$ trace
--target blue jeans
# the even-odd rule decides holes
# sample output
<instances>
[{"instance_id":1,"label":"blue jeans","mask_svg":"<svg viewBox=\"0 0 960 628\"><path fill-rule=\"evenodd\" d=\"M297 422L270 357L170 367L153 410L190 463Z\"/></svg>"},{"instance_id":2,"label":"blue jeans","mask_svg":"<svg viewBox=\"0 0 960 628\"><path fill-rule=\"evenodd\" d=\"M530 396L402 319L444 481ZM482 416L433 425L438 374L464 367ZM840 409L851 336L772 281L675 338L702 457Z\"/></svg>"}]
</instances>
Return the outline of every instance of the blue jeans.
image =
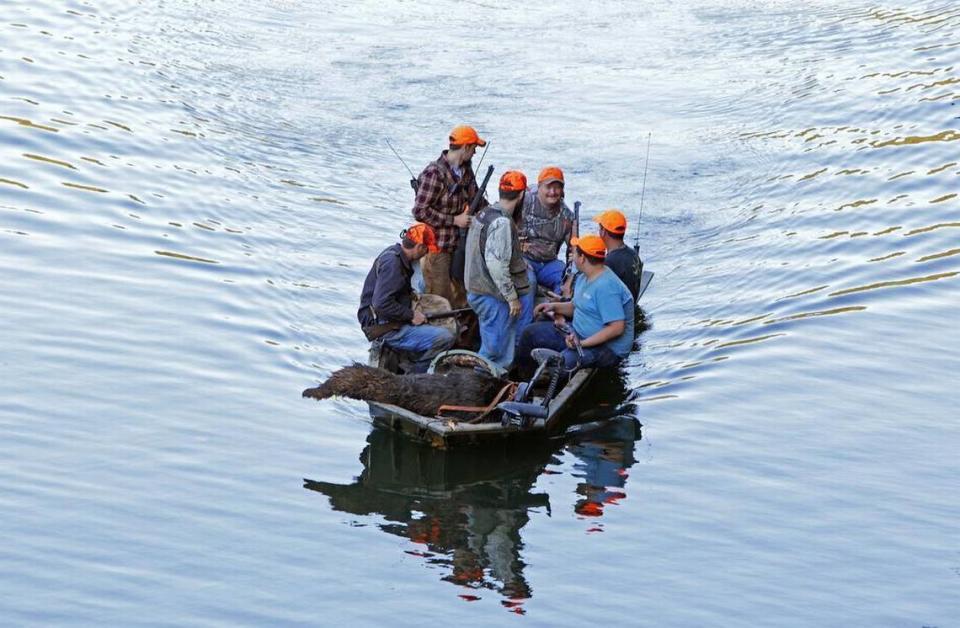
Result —
<instances>
[{"instance_id":1,"label":"blue jeans","mask_svg":"<svg viewBox=\"0 0 960 628\"><path fill-rule=\"evenodd\" d=\"M455 341L453 336L447 329L427 324L417 326L409 324L390 332L381 337L384 345L396 351L406 353L414 363L414 372L423 373L427 370L431 361L440 353L452 347Z\"/></svg>"},{"instance_id":2,"label":"blue jeans","mask_svg":"<svg viewBox=\"0 0 960 628\"><path fill-rule=\"evenodd\" d=\"M519 296L521 307L521 311L518 317L517 322L515 338L518 344L523 332L528 325L533 322L533 312L535 305L536 293L537 287L535 278L528 265L528 277L530 286L526 294Z\"/></svg>"},{"instance_id":3,"label":"blue jeans","mask_svg":"<svg viewBox=\"0 0 960 628\"><path fill-rule=\"evenodd\" d=\"M530 357L531 350L535 348L548 348L562 353L565 369L570 370L574 369L578 363L582 367L601 367L616 366L622 359L607 347L607 343L597 346L583 349L583 358L580 358L576 350L568 348L564 340L565 336L551 321L531 323L524 331L519 341L518 355L521 364L528 368L535 364Z\"/></svg>"},{"instance_id":4,"label":"blue jeans","mask_svg":"<svg viewBox=\"0 0 960 628\"><path fill-rule=\"evenodd\" d=\"M563 276L566 265L558 259L556 259L546 262L540 262L525 257L528 266L530 282L532 288L535 294L537 283L558 294L561 292Z\"/></svg>"},{"instance_id":5,"label":"blue jeans","mask_svg":"<svg viewBox=\"0 0 960 628\"><path fill-rule=\"evenodd\" d=\"M538 284L558 294L561 292L565 265L558 259L547 262L540 262L524 257L527 264L527 275L530 288L527 294L520 297L521 309L516 335L519 350L519 342L526 327L533 322L533 311L535 306Z\"/></svg>"},{"instance_id":6,"label":"blue jeans","mask_svg":"<svg viewBox=\"0 0 960 628\"><path fill-rule=\"evenodd\" d=\"M480 329L481 343L479 354L505 369L511 367L515 354L515 343L516 331L519 318L510 318L508 303L494 296L474 293L468 293L467 298L468 303L477 315Z\"/></svg>"}]
</instances>

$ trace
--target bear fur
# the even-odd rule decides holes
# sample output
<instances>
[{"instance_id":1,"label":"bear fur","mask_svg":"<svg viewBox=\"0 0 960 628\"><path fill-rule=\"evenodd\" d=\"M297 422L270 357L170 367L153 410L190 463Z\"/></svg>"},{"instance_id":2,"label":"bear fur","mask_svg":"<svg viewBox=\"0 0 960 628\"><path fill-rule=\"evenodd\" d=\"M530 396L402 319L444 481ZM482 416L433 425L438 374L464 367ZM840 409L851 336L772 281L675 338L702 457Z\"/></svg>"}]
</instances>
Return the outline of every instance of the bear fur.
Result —
<instances>
[{"instance_id":1,"label":"bear fur","mask_svg":"<svg viewBox=\"0 0 960 628\"><path fill-rule=\"evenodd\" d=\"M304 390L301 395L319 400L336 396L395 405L424 416L435 416L440 405L485 406L492 402L506 382L490 375L477 371L454 371L443 374L413 374L397 375L382 369L356 363L333 372L327 380L317 387Z\"/></svg>"}]
</instances>

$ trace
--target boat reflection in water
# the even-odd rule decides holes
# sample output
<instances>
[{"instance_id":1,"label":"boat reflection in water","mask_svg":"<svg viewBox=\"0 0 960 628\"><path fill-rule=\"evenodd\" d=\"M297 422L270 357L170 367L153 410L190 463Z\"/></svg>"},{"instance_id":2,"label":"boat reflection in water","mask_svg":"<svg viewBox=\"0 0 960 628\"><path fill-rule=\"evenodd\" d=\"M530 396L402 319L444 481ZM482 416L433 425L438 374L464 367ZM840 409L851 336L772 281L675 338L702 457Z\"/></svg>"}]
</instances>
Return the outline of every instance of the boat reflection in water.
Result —
<instances>
[{"instance_id":1,"label":"boat reflection in water","mask_svg":"<svg viewBox=\"0 0 960 628\"><path fill-rule=\"evenodd\" d=\"M633 447L640 434L640 425L633 417L621 416L572 425L562 436L522 448L499 448L439 450L384 429L373 429L359 458L364 469L352 484L340 484L304 479L304 487L328 496L333 509L359 516L378 516L386 520L377 526L385 532L410 540L414 545L406 553L422 558L428 566L442 570L442 579L466 588L459 596L468 601L478 600L483 590L498 592L504 598L500 603L514 612L523 613L522 603L534 592L524 573L522 529L534 514L551 515L550 495L534 489L541 473L565 473L568 468L578 479L576 504L564 506L585 517L601 516L604 507L625 497L626 469L634 464Z\"/></svg>"},{"instance_id":2,"label":"boat reflection in water","mask_svg":"<svg viewBox=\"0 0 960 628\"><path fill-rule=\"evenodd\" d=\"M565 451L577 458L573 464L573 476L581 480L577 485L576 492L580 496L573 509L578 515L589 518L602 517L605 506L614 505L626 497L625 488L630 469L635 463L635 442L641 439L641 424L632 416L637 409L631 404L616 406L608 403L603 400L622 400L628 397L627 388L621 372L617 376L600 379L592 390L589 398L582 400L579 409L580 422L569 427L566 434ZM589 528L588 532L602 532L602 523Z\"/></svg>"}]
</instances>

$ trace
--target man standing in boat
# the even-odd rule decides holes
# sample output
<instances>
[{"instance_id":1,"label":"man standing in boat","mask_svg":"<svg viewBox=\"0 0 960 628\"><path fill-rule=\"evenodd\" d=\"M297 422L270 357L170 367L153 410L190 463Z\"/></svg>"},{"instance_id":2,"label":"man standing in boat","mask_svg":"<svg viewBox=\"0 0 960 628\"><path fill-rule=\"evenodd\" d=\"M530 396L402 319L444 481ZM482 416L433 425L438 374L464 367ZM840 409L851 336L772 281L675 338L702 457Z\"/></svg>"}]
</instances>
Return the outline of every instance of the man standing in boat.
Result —
<instances>
[{"instance_id":1,"label":"man standing in boat","mask_svg":"<svg viewBox=\"0 0 960 628\"><path fill-rule=\"evenodd\" d=\"M426 166L418 178L418 184L413 213L415 219L431 226L436 233L438 250L427 254L421 263L426 293L439 295L447 299L454 308L464 307L465 303L465 289L460 282L452 278L450 272L453 254L459 244L459 230L469 228L471 217L468 212L469 204L478 191L478 186L471 162L478 146L486 146L485 142L471 126L457 126L450 132L448 149L443 151L440 157Z\"/></svg>"},{"instance_id":2,"label":"man standing in boat","mask_svg":"<svg viewBox=\"0 0 960 628\"><path fill-rule=\"evenodd\" d=\"M474 219L467 235L465 275L468 303L478 316L481 338L480 354L505 369L511 367L515 351L516 335L521 309L520 299L533 289L528 280L527 265L522 255L515 220L523 201L527 186L526 177L520 171L508 171L500 178L498 202L481 210Z\"/></svg>"},{"instance_id":3,"label":"man standing in boat","mask_svg":"<svg viewBox=\"0 0 960 628\"><path fill-rule=\"evenodd\" d=\"M534 310L535 314L550 313L563 316L554 321L532 323L524 330L519 345L521 363L528 367L532 365L530 353L533 348L543 347L562 352L565 368L570 371L578 365L582 367L604 367L617 365L631 351L634 334L634 301L630 292L613 271L604 265L606 249L600 236L588 235L571 239L574 263L579 272L575 279L573 300L569 302L541 303ZM573 325L567 326L564 320L571 317ZM582 357L577 349L578 344L582 351Z\"/></svg>"},{"instance_id":4,"label":"man standing in boat","mask_svg":"<svg viewBox=\"0 0 960 628\"><path fill-rule=\"evenodd\" d=\"M639 292L643 265L638 253L624 243L624 236L627 230L627 220L623 213L615 209L608 209L592 219L599 224L599 237L603 240L606 250L605 265L611 269L630 291L636 304Z\"/></svg>"},{"instance_id":5,"label":"man standing in boat","mask_svg":"<svg viewBox=\"0 0 960 628\"><path fill-rule=\"evenodd\" d=\"M414 363L414 372L425 372L434 357L453 346L455 339L449 331L441 327L429 325L424 314L413 309L413 291L411 287L412 263L439 249L435 232L428 224L416 223L402 233L400 242L385 249L376 259L364 282L358 314L358 320L368 340L373 341L378 340L391 349L407 354Z\"/></svg>"}]
</instances>

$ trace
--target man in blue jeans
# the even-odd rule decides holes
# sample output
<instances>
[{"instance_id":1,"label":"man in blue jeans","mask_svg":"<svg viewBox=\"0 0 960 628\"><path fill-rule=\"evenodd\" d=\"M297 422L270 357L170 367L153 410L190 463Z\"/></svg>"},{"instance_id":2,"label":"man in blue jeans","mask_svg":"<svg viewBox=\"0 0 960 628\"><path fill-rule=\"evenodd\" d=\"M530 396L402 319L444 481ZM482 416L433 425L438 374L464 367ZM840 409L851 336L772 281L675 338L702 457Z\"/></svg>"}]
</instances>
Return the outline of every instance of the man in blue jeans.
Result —
<instances>
[{"instance_id":1,"label":"man in blue jeans","mask_svg":"<svg viewBox=\"0 0 960 628\"><path fill-rule=\"evenodd\" d=\"M529 187L524 198L518 229L523 254L528 266L528 280L533 287L521 301L520 321L517 332L519 338L523 330L533 319L533 311L538 285L557 294L561 293L566 263L557 258L562 245L567 244L567 260L570 255L570 239L572 235L574 215L564 202L564 173L559 167L549 166L542 169L538 176L536 185Z\"/></svg>"},{"instance_id":2,"label":"man in blue jeans","mask_svg":"<svg viewBox=\"0 0 960 628\"><path fill-rule=\"evenodd\" d=\"M631 293L615 274L603 264L606 252L603 241L599 236L588 235L571 239L574 263L579 271L574 284L574 296L571 302L543 303L536 306L534 314L553 313L555 322L538 322L527 326L521 337L519 348L521 364L528 369L532 366L531 349L543 347L562 352L565 367L568 371L578 367L597 367L614 366L629 354L633 344L634 306ZM567 329L566 319L572 317L569 334L561 329ZM583 351L582 359L576 349L578 342Z\"/></svg>"},{"instance_id":3,"label":"man in blue jeans","mask_svg":"<svg viewBox=\"0 0 960 628\"><path fill-rule=\"evenodd\" d=\"M521 299L531 288L527 274L527 266L522 254L514 218L522 205L527 183L526 178L520 171L508 171L500 178L498 202L481 210L470 224L466 245L465 280L468 303L478 316L481 338L480 354L506 370L511 366L514 358L517 327L521 310Z\"/></svg>"},{"instance_id":4,"label":"man in blue jeans","mask_svg":"<svg viewBox=\"0 0 960 628\"><path fill-rule=\"evenodd\" d=\"M538 177L536 186L531 186L524 197L519 232L524 256L537 283L549 290L559 294L566 264L558 258L559 249L566 243L569 248L573 225L573 214L564 201L564 174L560 168L555 166L549 166L542 169Z\"/></svg>"},{"instance_id":5,"label":"man in blue jeans","mask_svg":"<svg viewBox=\"0 0 960 628\"><path fill-rule=\"evenodd\" d=\"M401 234L401 242L388 247L378 256L365 280L362 291L358 319L366 337L371 341L379 340L387 347L408 355L414 364L413 372L425 372L434 357L453 346L455 340L452 334L446 329L428 324L424 313L413 310L411 280L413 273L413 262L422 258L429 252L439 252L435 232L428 224L416 223Z\"/></svg>"}]
</instances>

